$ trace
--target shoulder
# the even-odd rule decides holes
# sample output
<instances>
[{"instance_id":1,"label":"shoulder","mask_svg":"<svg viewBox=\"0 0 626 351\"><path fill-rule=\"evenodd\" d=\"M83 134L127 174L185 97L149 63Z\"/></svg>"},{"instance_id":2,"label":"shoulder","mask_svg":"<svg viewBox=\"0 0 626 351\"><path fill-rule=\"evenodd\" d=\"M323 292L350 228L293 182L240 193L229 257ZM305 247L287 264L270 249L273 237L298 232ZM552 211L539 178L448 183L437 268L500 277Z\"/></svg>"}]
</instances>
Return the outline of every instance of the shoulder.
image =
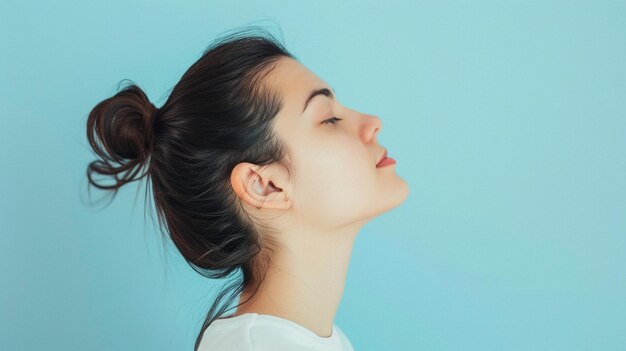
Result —
<instances>
[{"instance_id":1,"label":"shoulder","mask_svg":"<svg viewBox=\"0 0 626 351\"><path fill-rule=\"evenodd\" d=\"M198 351L216 351L223 350L244 351L253 350L250 342L248 321L238 321L238 323L232 323L228 321L217 319L210 324L203 333L200 343L198 347Z\"/></svg>"},{"instance_id":2,"label":"shoulder","mask_svg":"<svg viewBox=\"0 0 626 351\"><path fill-rule=\"evenodd\" d=\"M203 334L198 351L220 351L224 350L241 351L264 351L303 350L303 341L299 335L290 332L270 321L260 318L257 315L251 314L250 315L240 316L236 318L218 319L212 322Z\"/></svg>"},{"instance_id":3,"label":"shoulder","mask_svg":"<svg viewBox=\"0 0 626 351\"><path fill-rule=\"evenodd\" d=\"M340 341L341 339L342 350L345 351L354 351L353 345L351 343L348 337L338 325L333 326L338 333Z\"/></svg>"}]
</instances>

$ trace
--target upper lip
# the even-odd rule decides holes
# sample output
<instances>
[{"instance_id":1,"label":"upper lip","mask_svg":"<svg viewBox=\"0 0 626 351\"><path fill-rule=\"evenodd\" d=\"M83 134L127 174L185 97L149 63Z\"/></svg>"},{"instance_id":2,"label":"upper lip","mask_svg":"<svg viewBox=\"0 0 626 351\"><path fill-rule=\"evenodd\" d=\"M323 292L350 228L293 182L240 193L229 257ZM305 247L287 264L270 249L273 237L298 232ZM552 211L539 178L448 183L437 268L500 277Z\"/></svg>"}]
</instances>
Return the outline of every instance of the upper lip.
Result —
<instances>
[{"instance_id":1,"label":"upper lip","mask_svg":"<svg viewBox=\"0 0 626 351\"><path fill-rule=\"evenodd\" d=\"M378 166L378 164L387 157L387 151L388 150L384 149L384 153L383 154L376 165Z\"/></svg>"}]
</instances>

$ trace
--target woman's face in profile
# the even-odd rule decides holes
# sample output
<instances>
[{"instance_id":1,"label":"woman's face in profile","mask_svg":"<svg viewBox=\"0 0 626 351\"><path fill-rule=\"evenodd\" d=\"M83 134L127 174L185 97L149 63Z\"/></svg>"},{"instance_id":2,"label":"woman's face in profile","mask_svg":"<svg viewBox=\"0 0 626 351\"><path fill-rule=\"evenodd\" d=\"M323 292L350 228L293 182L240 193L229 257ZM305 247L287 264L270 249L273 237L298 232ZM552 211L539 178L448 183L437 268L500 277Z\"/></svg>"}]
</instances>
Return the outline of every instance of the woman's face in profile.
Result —
<instances>
[{"instance_id":1,"label":"woman's face in profile","mask_svg":"<svg viewBox=\"0 0 626 351\"><path fill-rule=\"evenodd\" d=\"M278 90L283 99L283 108L276 117L275 131L286 142L293 158L291 162L297 175L292 181L291 197L296 211L302 220L315 227L336 227L370 219L387 211L403 202L409 193L408 184L396 174L396 165L375 167L386 149L376 141L382 126L381 119L376 116L359 112L342 105L331 87L296 60L286 57L281 59L273 72L268 77L270 84ZM304 106L312 92L326 87L332 94L333 98L320 94L315 96ZM388 150L388 154L392 158L394 150Z\"/></svg>"}]
</instances>

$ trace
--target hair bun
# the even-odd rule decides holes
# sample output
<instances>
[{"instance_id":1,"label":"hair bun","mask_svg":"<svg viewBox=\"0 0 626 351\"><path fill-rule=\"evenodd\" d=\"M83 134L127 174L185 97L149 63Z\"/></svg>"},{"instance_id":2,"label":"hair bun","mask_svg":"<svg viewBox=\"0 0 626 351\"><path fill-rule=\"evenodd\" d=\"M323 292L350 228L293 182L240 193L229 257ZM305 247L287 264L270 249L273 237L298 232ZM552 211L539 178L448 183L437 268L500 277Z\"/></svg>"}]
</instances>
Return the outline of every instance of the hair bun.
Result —
<instances>
[{"instance_id":1,"label":"hair bun","mask_svg":"<svg viewBox=\"0 0 626 351\"><path fill-rule=\"evenodd\" d=\"M141 165L148 160L152 148L153 136L152 120L157 110L156 106L151 103L145 93L136 84L131 84L123 89L113 96L98 103L90 113L87 123L87 136L92 147L102 160L91 162L89 170L108 175L114 175L117 182L114 187L118 187L126 183L144 177L135 178L140 168L135 166ZM126 172L121 179L117 173ZM115 166L110 162L116 162L121 166ZM103 188L112 188L112 186L104 186ZM135 172L128 173L135 168Z\"/></svg>"}]
</instances>

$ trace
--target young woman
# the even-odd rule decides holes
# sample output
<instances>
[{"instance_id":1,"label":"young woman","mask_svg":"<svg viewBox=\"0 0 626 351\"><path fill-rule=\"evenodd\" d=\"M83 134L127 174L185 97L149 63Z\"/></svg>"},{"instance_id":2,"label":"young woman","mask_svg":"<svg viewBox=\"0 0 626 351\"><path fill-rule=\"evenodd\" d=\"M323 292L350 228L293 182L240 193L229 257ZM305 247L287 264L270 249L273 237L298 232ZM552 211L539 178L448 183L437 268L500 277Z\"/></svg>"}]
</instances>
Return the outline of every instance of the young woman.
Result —
<instances>
[{"instance_id":1,"label":"young woman","mask_svg":"<svg viewBox=\"0 0 626 351\"><path fill-rule=\"evenodd\" d=\"M189 265L202 275L212 278L225 278L239 271L243 277L221 291L209 312L195 344L195 350L354 350L348 338L333 322L342 296L354 240L361 227L375 217L401 204L409 194L407 183L395 173L395 162L377 141L381 119L341 105L331 87L304 66L269 33L251 34L244 30L216 40L180 79L161 108L156 108L138 86L132 84L96 105L87 119L87 137L99 159L90 163L86 174L91 185L116 192L124 184L144 178L150 181L161 230L169 236ZM116 183L105 185L94 181L94 173L111 176ZM232 315L225 315L226 309L238 297L240 302ZM219 305L226 295L227 303Z\"/></svg>"}]
</instances>

